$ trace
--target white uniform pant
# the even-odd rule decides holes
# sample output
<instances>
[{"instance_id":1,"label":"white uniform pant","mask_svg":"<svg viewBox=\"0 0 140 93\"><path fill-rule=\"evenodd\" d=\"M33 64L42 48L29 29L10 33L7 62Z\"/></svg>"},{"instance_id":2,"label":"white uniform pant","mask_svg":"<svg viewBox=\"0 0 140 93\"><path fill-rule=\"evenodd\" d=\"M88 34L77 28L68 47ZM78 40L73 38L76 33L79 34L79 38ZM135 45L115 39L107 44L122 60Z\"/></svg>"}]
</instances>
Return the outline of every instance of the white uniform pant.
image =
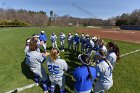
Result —
<instances>
[{"instance_id":1,"label":"white uniform pant","mask_svg":"<svg viewBox=\"0 0 140 93\"><path fill-rule=\"evenodd\" d=\"M56 79L56 76L49 76L49 78L51 82L51 87L55 87L55 85L58 85L61 91L62 89L62 92L65 88L65 75L63 75L63 76L58 78L58 76Z\"/></svg>"},{"instance_id":2,"label":"white uniform pant","mask_svg":"<svg viewBox=\"0 0 140 93\"><path fill-rule=\"evenodd\" d=\"M42 65L41 69L34 68L30 68L32 72L40 76L40 78L44 81L46 81L48 78L44 67Z\"/></svg>"},{"instance_id":3,"label":"white uniform pant","mask_svg":"<svg viewBox=\"0 0 140 93\"><path fill-rule=\"evenodd\" d=\"M57 48L57 42L55 40L53 43L52 41L52 46L53 48Z\"/></svg>"},{"instance_id":4,"label":"white uniform pant","mask_svg":"<svg viewBox=\"0 0 140 93\"><path fill-rule=\"evenodd\" d=\"M104 93L106 91L104 90L109 90L113 85L113 81L108 83L104 83L100 81L97 81L95 84L94 89L94 93L98 93L103 92Z\"/></svg>"},{"instance_id":5,"label":"white uniform pant","mask_svg":"<svg viewBox=\"0 0 140 93\"><path fill-rule=\"evenodd\" d=\"M42 45L45 51L46 49L46 43L42 43L44 44Z\"/></svg>"}]
</instances>

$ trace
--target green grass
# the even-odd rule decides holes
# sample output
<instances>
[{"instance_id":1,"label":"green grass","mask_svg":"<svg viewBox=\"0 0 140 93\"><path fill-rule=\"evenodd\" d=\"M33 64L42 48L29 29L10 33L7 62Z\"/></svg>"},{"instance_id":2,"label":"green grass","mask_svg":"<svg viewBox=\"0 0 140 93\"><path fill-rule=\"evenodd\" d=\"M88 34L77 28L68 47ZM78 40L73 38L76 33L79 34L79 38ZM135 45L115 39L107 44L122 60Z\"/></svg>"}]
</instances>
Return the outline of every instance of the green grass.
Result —
<instances>
[{"instance_id":1,"label":"green grass","mask_svg":"<svg viewBox=\"0 0 140 93\"><path fill-rule=\"evenodd\" d=\"M25 66L24 61L25 56L24 54L25 40L29 37L30 37L35 33L40 33L41 30L44 30L47 35L49 39L50 35L53 31L58 35L62 30L67 34L70 32L75 33L75 30L80 28L72 27L47 27L45 28L0 28L0 61L0 93L3 93L10 90L14 89L18 87L22 87L29 84L33 83L32 77L33 79L33 77L27 67ZM140 78L139 80L140 72L140 63L139 65L140 59L139 55L140 52L135 53L121 58L121 60L117 63L113 73L114 86L106 93L139 93L140 85ZM72 76L70 73L76 67L80 65L80 63L77 59L77 55L71 52L65 52L61 53L61 58L64 58L67 62L70 68L66 75L66 89L68 93L73 93L73 89L74 83ZM131 43L120 41L115 41L118 45L120 47L121 53L122 54L135 50L140 48L140 44ZM43 92L42 88L38 86L30 89L28 89L20 93L43 93ZM51 45L50 40L47 43L49 48ZM47 70L46 64L47 63L43 63L44 66ZM111 41L113 40L107 39L104 40L107 41ZM58 46L60 45L58 39Z\"/></svg>"}]
</instances>

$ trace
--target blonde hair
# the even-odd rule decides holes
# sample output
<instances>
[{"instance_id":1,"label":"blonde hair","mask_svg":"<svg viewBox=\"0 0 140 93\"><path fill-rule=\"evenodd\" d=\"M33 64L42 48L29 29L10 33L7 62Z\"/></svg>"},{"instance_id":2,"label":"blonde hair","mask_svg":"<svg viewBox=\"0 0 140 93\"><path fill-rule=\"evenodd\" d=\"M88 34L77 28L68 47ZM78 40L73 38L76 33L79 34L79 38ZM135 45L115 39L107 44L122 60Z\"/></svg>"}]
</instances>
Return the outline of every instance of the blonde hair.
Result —
<instances>
[{"instance_id":1,"label":"blonde hair","mask_svg":"<svg viewBox=\"0 0 140 93\"><path fill-rule=\"evenodd\" d=\"M51 60L55 61L57 59L59 51L57 48L52 48L50 56L51 56Z\"/></svg>"}]
</instances>

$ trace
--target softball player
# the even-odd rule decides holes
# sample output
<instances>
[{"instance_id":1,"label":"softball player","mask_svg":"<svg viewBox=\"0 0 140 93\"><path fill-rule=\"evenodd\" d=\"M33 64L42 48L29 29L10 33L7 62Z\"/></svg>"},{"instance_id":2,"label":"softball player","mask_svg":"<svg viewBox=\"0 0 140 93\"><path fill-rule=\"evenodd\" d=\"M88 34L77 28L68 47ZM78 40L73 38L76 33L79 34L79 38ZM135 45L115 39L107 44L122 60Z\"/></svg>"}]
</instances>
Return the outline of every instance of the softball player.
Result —
<instances>
[{"instance_id":1,"label":"softball player","mask_svg":"<svg viewBox=\"0 0 140 93\"><path fill-rule=\"evenodd\" d=\"M40 42L39 37L38 35L34 34L32 37L35 42L37 43L38 47L37 51L40 52L40 50L39 46L40 46L44 43Z\"/></svg>"},{"instance_id":2,"label":"softball player","mask_svg":"<svg viewBox=\"0 0 140 93\"><path fill-rule=\"evenodd\" d=\"M73 36L71 32L68 34L68 39L67 37L68 43L68 51L71 47L71 50L73 50Z\"/></svg>"},{"instance_id":3,"label":"softball player","mask_svg":"<svg viewBox=\"0 0 140 93\"><path fill-rule=\"evenodd\" d=\"M100 54L96 55L96 63L97 61L96 66L97 78L98 78L97 82L95 84L94 89L94 93L104 93L106 89L107 90L108 90L113 86L113 82L112 73L113 68L109 61L106 60L106 52L105 51L100 49L98 53Z\"/></svg>"},{"instance_id":4,"label":"softball player","mask_svg":"<svg viewBox=\"0 0 140 93\"><path fill-rule=\"evenodd\" d=\"M61 59L60 59L59 55L60 53L58 49L56 48L52 48L50 58L48 58L47 63L49 74L49 78L51 82L51 93L54 93L56 83L58 86L59 84L60 89L60 93L65 93L65 77L64 72L67 71L68 67L68 66L65 60Z\"/></svg>"},{"instance_id":5,"label":"softball player","mask_svg":"<svg viewBox=\"0 0 140 93\"><path fill-rule=\"evenodd\" d=\"M97 43L99 47L99 49L100 49L106 52L107 54L107 49L105 45L106 45L104 40L100 39L97 41Z\"/></svg>"},{"instance_id":6,"label":"softball player","mask_svg":"<svg viewBox=\"0 0 140 93\"><path fill-rule=\"evenodd\" d=\"M81 46L81 53L84 53L86 45L86 40L84 34L85 33L81 34L80 40Z\"/></svg>"},{"instance_id":7,"label":"softball player","mask_svg":"<svg viewBox=\"0 0 140 93\"><path fill-rule=\"evenodd\" d=\"M29 51L29 44L31 39L29 37L26 41L25 50L24 48L25 56L25 61L26 65L30 66L29 65L29 62L27 58L27 54Z\"/></svg>"},{"instance_id":8,"label":"softball player","mask_svg":"<svg viewBox=\"0 0 140 93\"><path fill-rule=\"evenodd\" d=\"M29 44L31 39L29 37L26 41L25 50L24 51L26 56L27 52L29 52Z\"/></svg>"},{"instance_id":9,"label":"softball player","mask_svg":"<svg viewBox=\"0 0 140 93\"><path fill-rule=\"evenodd\" d=\"M75 52L78 52L79 46L79 42L80 40L78 34L76 33L74 37L74 44Z\"/></svg>"},{"instance_id":10,"label":"softball player","mask_svg":"<svg viewBox=\"0 0 140 93\"><path fill-rule=\"evenodd\" d=\"M86 38L86 54L90 55L91 46L90 39L89 35L87 33Z\"/></svg>"},{"instance_id":11,"label":"softball player","mask_svg":"<svg viewBox=\"0 0 140 93\"><path fill-rule=\"evenodd\" d=\"M29 45L29 52L27 54L27 58L29 62L29 65L31 70L35 75L35 77L34 78L37 85L39 84L39 78L43 79L42 80L43 88L45 93L49 92L48 91L47 84L47 75L45 70L43 66L42 65L42 64L46 57L47 56L50 54L46 52L45 54L41 54L40 52L36 51L38 47L36 43L32 38Z\"/></svg>"},{"instance_id":12,"label":"softball player","mask_svg":"<svg viewBox=\"0 0 140 93\"><path fill-rule=\"evenodd\" d=\"M94 42L93 37L92 37L89 42L90 43L89 46L88 54L91 58L92 55L93 49L95 47L95 43Z\"/></svg>"},{"instance_id":13,"label":"softball player","mask_svg":"<svg viewBox=\"0 0 140 93\"><path fill-rule=\"evenodd\" d=\"M90 93L92 89L92 85L94 81L94 80L96 77L96 71L94 67L89 65L90 63L90 57L88 55L84 54L80 54L78 57L78 59L82 62L82 66L78 67L74 70L73 75L76 81L74 87L74 89L75 93Z\"/></svg>"},{"instance_id":14,"label":"softball player","mask_svg":"<svg viewBox=\"0 0 140 93\"><path fill-rule=\"evenodd\" d=\"M60 39L61 50L64 51L64 47L66 35L62 32L61 32L59 37Z\"/></svg>"},{"instance_id":15,"label":"softball player","mask_svg":"<svg viewBox=\"0 0 140 93\"><path fill-rule=\"evenodd\" d=\"M44 51L46 52L46 45L47 37L44 32L45 31L41 31L41 32L39 36L40 43L41 41L43 44Z\"/></svg>"},{"instance_id":16,"label":"softball player","mask_svg":"<svg viewBox=\"0 0 140 93\"><path fill-rule=\"evenodd\" d=\"M117 45L118 44L116 44L113 42L108 42L107 47L108 51L107 60L111 62L111 64L113 67L114 68L116 61L120 59L119 55L120 57L120 51Z\"/></svg>"},{"instance_id":17,"label":"softball player","mask_svg":"<svg viewBox=\"0 0 140 93\"><path fill-rule=\"evenodd\" d=\"M56 39L57 41L57 37L53 32L50 38L52 43L52 47L55 48L57 48L57 43Z\"/></svg>"}]
</instances>

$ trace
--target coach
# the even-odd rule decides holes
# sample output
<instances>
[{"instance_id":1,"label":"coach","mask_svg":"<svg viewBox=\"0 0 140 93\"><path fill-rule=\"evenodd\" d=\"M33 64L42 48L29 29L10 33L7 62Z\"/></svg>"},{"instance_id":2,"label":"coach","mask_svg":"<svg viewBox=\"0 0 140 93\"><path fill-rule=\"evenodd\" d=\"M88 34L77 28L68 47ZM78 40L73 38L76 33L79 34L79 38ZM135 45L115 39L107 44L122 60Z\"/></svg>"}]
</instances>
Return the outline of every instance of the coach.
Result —
<instances>
[{"instance_id":1,"label":"coach","mask_svg":"<svg viewBox=\"0 0 140 93\"><path fill-rule=\"evenodd\" d=\"M40 43L41 41L43 44L44 51L46 52L46 45L47 37L44 32L45 31L41 31L41 32L39 36Z\"/></svg>"}]
</instances>

